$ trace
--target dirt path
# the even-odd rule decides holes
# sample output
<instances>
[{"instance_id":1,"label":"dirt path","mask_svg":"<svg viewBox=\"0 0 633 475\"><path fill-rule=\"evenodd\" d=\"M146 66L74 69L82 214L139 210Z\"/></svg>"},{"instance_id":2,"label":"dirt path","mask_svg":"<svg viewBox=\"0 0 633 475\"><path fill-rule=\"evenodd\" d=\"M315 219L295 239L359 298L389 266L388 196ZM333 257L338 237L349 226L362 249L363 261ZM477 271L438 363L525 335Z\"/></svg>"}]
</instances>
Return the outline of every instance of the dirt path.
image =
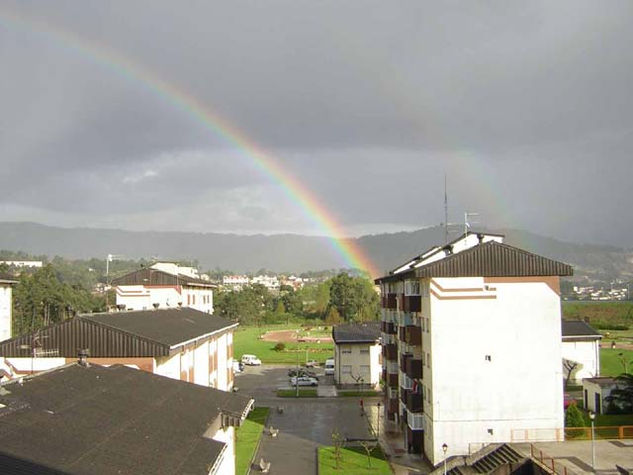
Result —
<instances>
[{"instance_id":1,"label":"dirt path","mask_svg":"<svg viewBox=\"0 0 633 475\"><path fill-rule=\"evenodd\" d=\"M282 330L278 331L270 331L266 333L260 338L265 341L290 343L288 342L331 342L333 338L322 336L318 337L302 336L298 338L298 330Z\"/></svg>"}]
</instances>

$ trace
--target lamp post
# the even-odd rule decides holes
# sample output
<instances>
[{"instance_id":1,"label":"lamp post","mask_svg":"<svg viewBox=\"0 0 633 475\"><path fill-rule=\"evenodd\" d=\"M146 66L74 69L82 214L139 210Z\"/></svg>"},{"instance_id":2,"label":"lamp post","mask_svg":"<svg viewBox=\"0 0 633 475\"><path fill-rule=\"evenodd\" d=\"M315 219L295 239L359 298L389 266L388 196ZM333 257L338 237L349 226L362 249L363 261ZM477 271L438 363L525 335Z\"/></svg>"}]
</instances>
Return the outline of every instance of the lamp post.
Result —
<instances>
[{"instance_id":1,"label":"lamp post","mask_svg":"<svg viewBox=\"0 0 633 475\"><path fill-rule=\"evenodd\" d=\"M591 446L592 464L592 468L595 472L595 441L594 443L595 437L595 427L594 422L595 418L595 414L593 411L589 411L589 416L591 424Z\"/></svg>"},{"instance_id":2,"label":"lamp post","mask_svg":"<svg viewBox=\"0 0 633 475\"><path fill-rule=\"evenodd\" d=\"M447 473L447 470L446 455L448 447L446 443L445 442L442 446L442 448L444 456L444 475L448 474Z\"/></svg>"},{"instance_id":3,"label":"lamp post","mask_svg":"<svg viewBox=\"0 0 633 475\"><path fill-rule=\"evenodd\" d=\"M377 429L376 438L379 439L380 427L381 403L379 402L377 402Z\"/></svg>"}]
</instances>

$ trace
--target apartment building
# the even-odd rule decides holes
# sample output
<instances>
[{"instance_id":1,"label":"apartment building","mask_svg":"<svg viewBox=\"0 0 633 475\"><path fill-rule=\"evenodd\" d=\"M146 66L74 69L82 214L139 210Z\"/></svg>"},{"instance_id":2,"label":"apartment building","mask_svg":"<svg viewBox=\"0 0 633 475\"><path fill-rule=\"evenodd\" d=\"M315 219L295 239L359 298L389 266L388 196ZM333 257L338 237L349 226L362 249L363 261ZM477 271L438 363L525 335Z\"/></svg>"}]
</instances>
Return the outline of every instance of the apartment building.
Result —
<instances>
[{"instance_id":1,"label":"apartment building","mask_svg":"<svg viewBox=\"0 0 633 475\"><path fill-rule=\"evenodd\" d=\"M213 314L213 291L217 286L199 275L196 269L189 267L183 267L173 263L165 262L158 262L149 267L135 271L113 280L112 284L116 289L116 303L119 308L127 310L148 310L153 308L186 307L192 308L209 314Z\"/></svg>"},{"instance_id":2,"label":"apartment building","mask_svg":"<svg viewBox=\"0 0 633 475\"><path fill-rule=\"evenodd\" d=\"M434 465L447 457L469 454L490 443L535 439L562 440L564 425L561 350L561 320L559 276L572 275L572 268L568 265L504 244L502 235L469 232L458 239L443 246L437 246L412 259L375 282L381 286L382 300L383 379L386 383L385 416L391 429L403 431L405 449L422 454Z\"/></svg>"}]
</instances>

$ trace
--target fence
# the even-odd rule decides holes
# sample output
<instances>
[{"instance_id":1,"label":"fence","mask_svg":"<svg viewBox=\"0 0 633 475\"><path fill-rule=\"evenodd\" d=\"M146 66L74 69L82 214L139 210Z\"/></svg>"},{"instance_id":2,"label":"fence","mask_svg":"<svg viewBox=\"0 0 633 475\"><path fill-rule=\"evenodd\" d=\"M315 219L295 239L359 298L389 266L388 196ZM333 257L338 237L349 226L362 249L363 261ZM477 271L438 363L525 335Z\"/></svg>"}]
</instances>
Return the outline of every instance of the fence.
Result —
<instances>
[{"instance_id":1,"label":"fence","mask_svg":"<svg viewBox=\"0 0 633 475\"><path fill-rule=\"evenodd\" d=\"M546 454L541 450L534 447L534 445L530 444L530 453L532 460L536 461L541 464L541 466L551 473L561 475L575 475L575 472L574 472L561 463L557 461L552 457Z\"/></svg>"},{"instance_id":2,"label":"fence","mask_svg":"<svg viewBox=\"0 0 633 475\"><path fill-rule=\"evenodd\" d=\"M516 429L511 431L511 442L524 443L538 442L572 440L591 440L592 436L591 427L571 427L563 429ZM624 426L595 426L594 431L594 435L595 439L633 439L633 425L626 425Z\"/></svg>"}]
</instances>

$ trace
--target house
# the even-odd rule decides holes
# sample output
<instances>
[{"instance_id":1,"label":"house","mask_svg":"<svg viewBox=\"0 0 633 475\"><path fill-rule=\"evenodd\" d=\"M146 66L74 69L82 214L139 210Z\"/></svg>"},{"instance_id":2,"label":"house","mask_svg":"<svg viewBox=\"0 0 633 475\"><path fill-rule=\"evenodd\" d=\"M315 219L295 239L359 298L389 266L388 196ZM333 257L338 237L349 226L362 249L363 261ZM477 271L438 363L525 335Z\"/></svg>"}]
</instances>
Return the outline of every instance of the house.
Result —
<instances>
[{"instance_id":1,"label":"house","mask_svg":"<svg viewBox=\"0 0 633 475\"><path fill-rule=\"evenodd\" d=\"M334 381L340 387L355 387L378 388L382 369L382 360L380 339L381 333L381 322L365 322L361 323L334 326L332 330L332 336L335 346L335 358Z\"/></svg>"},{"instance_id":2,"label":"house","mask_svg":"<svg viewBox=\"0 0 633 475\"><path fill-rule=\"evenodd\" d=\"M172 263L159 262L150 267L141 269L112 280L112 284L116 289L116 304L119 309L132 310L147 310L155 307L162 308L189 307L209 314L213 314L213 291L217 286L208 280L200 277L195 269L190 267L182 267Z\"/></svg>"},{"instance_id":3,"label":"house","mask_svg":"<svg viewBox=\"0 0 633 475\"><path fill-rule=\"evenodd\" d=\"M583 378L592 378L600 376L600 342L603 336L584 321L576 321L562 320L562 355L564 367L564 378L571 369L570 381L579 384Z\"/></svg>"},{"instance_id":4,"label":"house","mask_svg":"<svg viewBox=\"0 0 633 475\"><path fill-rule=\"evenodd\" d=\"M233 332L238 324L191 308L176 308L79 315L73 318L52 325L33 333L20 336L0 343L0 366L13 378L57 367L76 360L79 350L86 352L91 363L104 365L121 364L132 366L151 373L228 391L233 388Z\"/></svg>"},{"instance_id":5,"label":"house","mask_svg":"<svg viewBox=\"0 0 633 475\"><path fill-rule=\"evenodd\" d=\"M8 276L0 276L0 341L2 341L10 338L12 334L12 287L19 282Z\"/></svg>"},{"instance_id":6,"label":"house","mask_svg":"<svg viewBox=\"0 0 633 475\"><path fill-rule=\"evenodd\" d=\"M248 397L182 382L119 365L109 367L73 363L48 372L7 382L0 386L0 417L3 422L0 434L0 473L78 474L82 473L124 473L145 474L168 473L235 474L235 429L245 419L254 402Z\"/></svg>"},{"instance_id":7,"label":"house","mask_svg":"<svg viewBox=\"0 0 633 475\"><path fill-rule=\"evenodd\" d=\"M502 235L469 232L447 244L434 247L410 260L375 282L381 286L383 361L383 378L386 382L385 413L388 430L401 430L404 438L404 449L424 455L434 465L448 457L468 454L487 444L520 440L562 440L564 426L561 351L561 314L559 277L573 274L571 266L504 244Z\"/></svg>"},{"instance_id":8,"label":"house","mask_svg":"<svg viewBox=\"0 0 633 475\"><path fill-rule=\"evenodd\" d=\"M597 414L605 414L608 404L604 399L609 396L612 390L618 387L617 381L613 378L609 377L595 377L582 379L584 408Z\"/></svg>"}]
</instances>

